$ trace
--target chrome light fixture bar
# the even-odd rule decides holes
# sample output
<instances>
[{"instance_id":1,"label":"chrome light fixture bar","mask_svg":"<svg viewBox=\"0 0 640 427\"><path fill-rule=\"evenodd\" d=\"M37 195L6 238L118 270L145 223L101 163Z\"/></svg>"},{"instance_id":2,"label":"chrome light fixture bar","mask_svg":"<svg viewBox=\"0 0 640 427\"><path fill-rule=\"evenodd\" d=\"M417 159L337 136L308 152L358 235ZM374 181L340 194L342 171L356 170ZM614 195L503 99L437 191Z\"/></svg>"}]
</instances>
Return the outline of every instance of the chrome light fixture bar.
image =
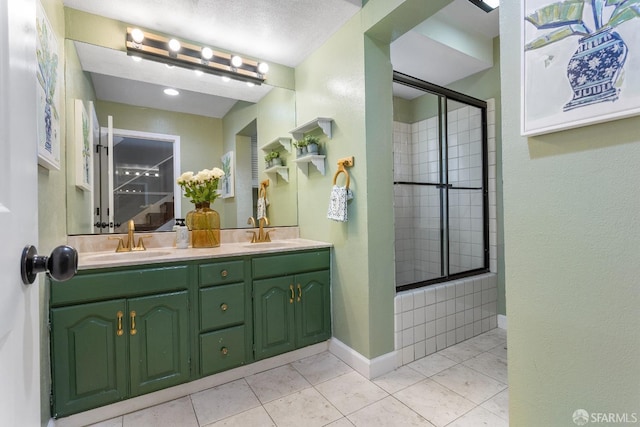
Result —
<instances>
[{"instance_id":1,"label":"chrome light fixture bar","mask_svg":"<svg viewBox=\"0 0 640 427\"><path fill-rule=\"evenodd\" d=\"M260 85L265 82L265 76L268 70L268 65L264 62L259 63L239 56L213 50L205 46L199 46L145 31L135 28L128 27L126 37L127 54L134 57L139 57L167 64L204 72Z\"/></svg>"},{"instance_id":2,"label":"chrome light fixture bar","mask_svg":"<svg viewBox=\"0 0 640 427\"><path fill-rule=\"evenodd\" d=\"M492 11L498 7L499 5L499 0L469 0L470 2L483 10L488 13Z\"/></svg>"}]
</instances>

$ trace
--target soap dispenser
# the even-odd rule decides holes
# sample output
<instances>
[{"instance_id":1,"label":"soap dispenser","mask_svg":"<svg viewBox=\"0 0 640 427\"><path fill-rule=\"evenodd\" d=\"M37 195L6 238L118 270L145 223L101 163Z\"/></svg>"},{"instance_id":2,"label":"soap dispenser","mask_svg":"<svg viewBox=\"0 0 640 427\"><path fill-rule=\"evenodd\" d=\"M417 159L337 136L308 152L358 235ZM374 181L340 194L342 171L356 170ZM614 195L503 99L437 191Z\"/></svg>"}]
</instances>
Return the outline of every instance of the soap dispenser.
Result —
<instances>
[{"instance_id":1,"label":"soap dispenser","mask_svg":"<svg viewBox=\"0 0 640 427\"><path fill-rule=\"evenodd\" d=\"M188 229L185 224L185 219L180 218L176 218L176 224L174 228L176 232L176 247L179 249L187 249L189 244L189 233Z\"/></svg>"}]
</instances>

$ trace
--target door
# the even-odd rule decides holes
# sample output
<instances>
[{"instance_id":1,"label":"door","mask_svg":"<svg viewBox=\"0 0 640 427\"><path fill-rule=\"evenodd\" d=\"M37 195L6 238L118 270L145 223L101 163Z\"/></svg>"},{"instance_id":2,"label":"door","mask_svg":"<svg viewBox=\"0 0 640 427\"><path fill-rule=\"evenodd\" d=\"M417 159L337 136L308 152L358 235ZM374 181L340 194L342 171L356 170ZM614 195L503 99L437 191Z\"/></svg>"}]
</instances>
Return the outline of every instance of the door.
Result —
<instances>
[{"instance_id":1,"label":"door","mask_svg":"<svg viewBox=\"0 0 640 427\"><path fill-rule=\"evenodd\" d=\"M55 398L53 415L59 417L64 416L122 400L127 397L127 367L126 363L127 347L126 321L125 316L126 300L116 300L51 309L51 318L53 329L51 333L54 394Z\"/></svg>"},{"instance_id":2,"label":"door","mask_svg":"<svg viewBox=\"0 0 640 427\"><path fill-rule=\"evenodd\" d=\"M294 305L295 299L294 280L293 276L286 276L254 281L254 314L255 356L256 360L269 357L295 349L295 309Z\"/></svg>"},{"instance_id":3,"label":"door","mask_svg":"<svg viewBox=\"0 0 640 427\"><path fill-rule=\"evenodd\" d=\"M24 286L20 280L19 263L23 247L28 244L38 245L37 201L36 126L35 21L36 2L32 0L10 0L0 2L0 104L0 202L0 237L3 255L0 259L0 372L0 381L7 386L0 387L0 409L3 424L31 426L40 425L40 363L38 285Z\"/></svg>"},{"instance_id":4,"label":"door","mask_svg":"<svg viewBox=\"0 0 640 427\"><path fill-rule=\"evenodd\" d=\"M302 347L326 340L331 337L330 314L330 275L328 270L295 275L296 291L296 341L297 347Z\"/></svg>"},{"instance_id":5,"label":"door","mask_svg":"<svg viewBox=\"0 0 640 427\"><path fill-rule=\"evenodd\" d=\"M130 299L128 306L128 331L130 342L130 359L131 397L165 388L185 382L189 379L189 358L188 299L187 290L170 294L164 294Z\"/></svg>"}]
</instances>

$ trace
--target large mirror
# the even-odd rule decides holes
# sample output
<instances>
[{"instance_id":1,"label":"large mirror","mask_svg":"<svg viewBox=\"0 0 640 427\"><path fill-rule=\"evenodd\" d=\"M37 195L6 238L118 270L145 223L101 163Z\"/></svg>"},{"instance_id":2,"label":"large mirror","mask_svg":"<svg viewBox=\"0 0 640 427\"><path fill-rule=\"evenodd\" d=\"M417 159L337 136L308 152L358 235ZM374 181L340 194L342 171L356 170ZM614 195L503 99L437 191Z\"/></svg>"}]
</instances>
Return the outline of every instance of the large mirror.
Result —
<instances>
[{"instance_id":1,"label":"large mirror","mask_svg":"<svg viewBox=\"0 0 640 427\"><path fill-rule=\"evenodd\" d=\"M223 166L223 156L231 161L232 187L211 206L220 212L222 228L247 227L248 217L254 216L260 183L267 181L268 216L272 226L291 226L297 224L297 182L293 157L275 141L292 136L287 132L295 127L295 91L267 84L250 87L244 82L222 80L220 76L204 74L151 61L135 61L123 51L79 40L66 39L65 44L65 64L67 119L67 216L68 234L89 234L121 232L128 219L134 219L136 229L152 231L171 230L174 215L182 218L194 207L182 194L174 179L183 172ZM288 176L279 173L265 172L263 158L275 145L289 168ZM173 97L162 92L166 88L177 88L180 94ZM81 173L89 174L93 175L83 185L79 183ZM90 151L82 142L90 138ZM80 108L88 120L84 125Z\"/></svg>"}]
</instances>

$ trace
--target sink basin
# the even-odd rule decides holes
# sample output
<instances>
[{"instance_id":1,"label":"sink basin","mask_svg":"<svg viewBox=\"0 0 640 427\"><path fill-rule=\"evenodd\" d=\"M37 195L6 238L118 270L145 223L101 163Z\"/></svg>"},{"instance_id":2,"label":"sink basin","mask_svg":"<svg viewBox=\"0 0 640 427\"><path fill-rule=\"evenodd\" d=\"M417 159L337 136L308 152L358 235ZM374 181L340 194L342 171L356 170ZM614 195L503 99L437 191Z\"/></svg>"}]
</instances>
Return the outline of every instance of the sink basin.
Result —
<instances>
[{"instance_id":1,"label":"sink basin","mask_svg":"<svg viewBox=\"0 0 640 427\"><path fill-rule=\"evenodd\" d=\"M281 248L291 246L292 243L285 241L274 241L270 242L250 243L248 243L244 244L245 247L259 249L268 249Z\"/></svg>"},{"instance_id":2,"label":"sink basin","mask_svg":"<svg viewBox=\"0 0 640 427\"><path fill-rule=\"evenodd\" d=\"M168 251L154 250L147 250L145 251L119 252L94 254L94 255L81 256L85 262L106 262L111 261L134 260L141 260L155 258L169 255L173 252Z\"/></svg>"}]
</instances>

